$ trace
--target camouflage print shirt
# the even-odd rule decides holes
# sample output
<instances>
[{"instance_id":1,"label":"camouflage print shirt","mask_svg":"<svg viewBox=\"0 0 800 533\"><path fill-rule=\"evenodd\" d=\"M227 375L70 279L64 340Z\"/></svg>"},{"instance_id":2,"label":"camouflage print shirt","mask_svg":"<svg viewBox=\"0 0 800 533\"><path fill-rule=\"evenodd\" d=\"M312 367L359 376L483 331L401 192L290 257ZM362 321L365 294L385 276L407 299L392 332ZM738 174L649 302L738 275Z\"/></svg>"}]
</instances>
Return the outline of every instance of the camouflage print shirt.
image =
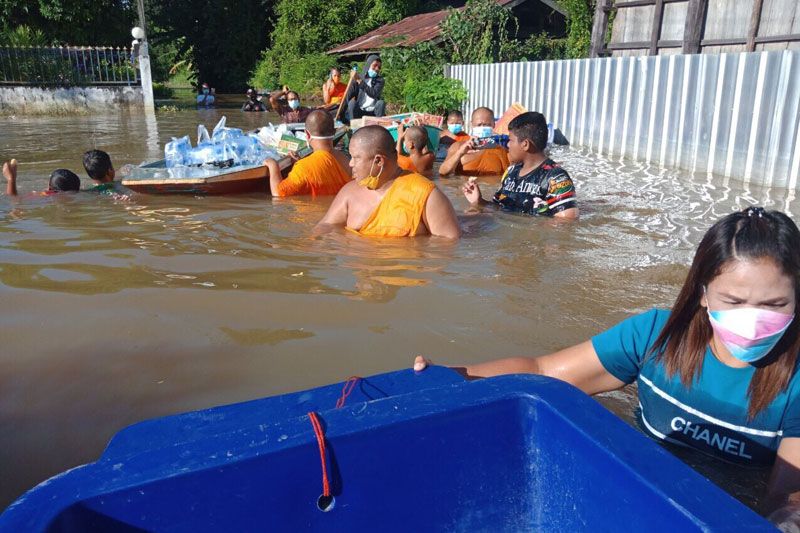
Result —
<instances>
[{"instance_id":1,"label":"camouflage print shirt","mask_svg":"<svg viewBox=\"0 0 800 533\"><path fill-rule=\"evenodd\" d=\"M538 167L524 176L519 175L523 163L510 166L503 175L500 189L494 195L493 202L505 210L520 212L532 215L538 215L551 216L561 211L577 207L575 186L569 174L558 164L548 158Z\"/></svg>"}]
</instances>

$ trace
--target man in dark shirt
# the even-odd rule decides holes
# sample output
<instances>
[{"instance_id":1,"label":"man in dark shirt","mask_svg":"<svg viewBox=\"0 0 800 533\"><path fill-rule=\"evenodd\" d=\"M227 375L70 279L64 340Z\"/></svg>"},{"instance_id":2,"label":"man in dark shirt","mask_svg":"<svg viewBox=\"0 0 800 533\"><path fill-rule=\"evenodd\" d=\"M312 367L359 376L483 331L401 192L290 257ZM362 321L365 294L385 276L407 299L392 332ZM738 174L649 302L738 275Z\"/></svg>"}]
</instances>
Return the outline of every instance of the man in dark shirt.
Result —
<instances>
[{"instance_id":1,"label":"man in dark shirt","mask_svg":"<svg viewBox=\"0 0 800 533\"><path fill-rule=\"evenodd\" d=\"M385 113L385 102L382 96L385 81L381 75L382 61L378 55L373 54L367 57L363 73L360 77L356 71L352 71L350 76L352 81L350 89L345 97L347 108L345 120L348 124L352 120L367 116L382 117Z\"/></svg>"},{"instance_id":2,"label":"man in dark shirt","mask_svg":"<svg viewBox=\"0 0 800 533\"><path fill-rule=\"evenodd\" d=\"M241 110L244 112L266 112L266 107L261 101L261 99L257 93L253 88L249 88L246 93L247 99L243 105Z\"/></svg>"},{"instance_id":3,"label":"man in dark shirt","mask_svg":"<svg viewBox=\"0 0 800 533\"><path fill-rule=\"evenodd\" d=\"M548 131L546 120L542 114L534 112L526 112L513 119L509 125L508 157L511 164L503 176L500 188L494 195L491 202L483 200L479 186L472 177L462 189L468 201L474 206L493 204L505 210L520 212L532 215L540 215L574 219L579 215L574 184L568 173L544 153L546 147Z\"/></svg>"}]
</instances>

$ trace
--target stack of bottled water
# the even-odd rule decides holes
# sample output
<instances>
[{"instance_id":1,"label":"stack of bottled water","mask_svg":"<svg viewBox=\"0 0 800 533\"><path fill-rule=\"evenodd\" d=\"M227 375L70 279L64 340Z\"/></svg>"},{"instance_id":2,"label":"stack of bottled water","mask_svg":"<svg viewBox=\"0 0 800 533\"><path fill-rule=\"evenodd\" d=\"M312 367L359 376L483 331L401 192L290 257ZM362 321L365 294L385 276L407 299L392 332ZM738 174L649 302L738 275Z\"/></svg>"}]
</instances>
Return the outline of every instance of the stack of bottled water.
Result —
<instances>
[{"instance_id":1,"label":"stack of bottled water","mask_svg":"<svg viewBox=\"0 0 800 533\"><path fill-rule=\"evenodd\" d=\"M275 149L264 145L255 133L245 134L241 129L225 127L226 117L223 116L210 135L204 125L198 125L198 137L196 146L192 147L189 137L174 138L165 145L165 158L167 168L212 166L223 168L244 165L255 165L260 164L267 158L279 159L279 155Z\"/></svg>"}]
</instances>

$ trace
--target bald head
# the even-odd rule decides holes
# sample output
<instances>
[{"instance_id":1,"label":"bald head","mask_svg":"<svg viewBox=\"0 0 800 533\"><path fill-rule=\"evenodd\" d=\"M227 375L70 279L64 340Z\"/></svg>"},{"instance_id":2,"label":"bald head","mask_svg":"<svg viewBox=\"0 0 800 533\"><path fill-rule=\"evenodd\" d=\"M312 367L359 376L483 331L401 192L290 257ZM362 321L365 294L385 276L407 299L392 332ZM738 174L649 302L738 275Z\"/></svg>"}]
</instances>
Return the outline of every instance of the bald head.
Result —
<instances>
[{"instance_id":1,"label":"bald head","mask_svg":"<svg viewBox=\"0 0 800 533\"><path fill-rule=\"evenodd\" d=\"M324 137L333 136L335 132L334 122L332 116L325 111L319 110L314 110L306 117L306 128L311 136Z\"/></svg>"},{"instance_id":2,"label":"bald head","mask_svg":"<svg viewBox=\"0 0 800 533\"><path fill-rule=\"evenodd\" d=\"M395 148L395 142L388 130L381 126L375 125L370 125L358 129L351 139L351 143L358 143L359 147L363 149L367 157L373 157L376 155L381 155L396 160L397 156Z\"/></svg>"},{"instance_id":3,"label":"bald head","mask_svg":"<svg viewBox=\"0 0 800 533\"><path fill-rule=\"evenodd\" d=\"M413 143L414 147L418 149L422 149L427 146L428 142L428 136L427 132L424 127L416 126L412 126L405 131L405 140Z\"/></svg>"},{"instance_id":4,"label":"bald head","mask_svg":"<svg viewBox=\"0 0 800 533\"><path fill-rule=\"evenodd\" d=\"M480 126L487 126L494 127L495 123L494 116L494 112L490 108L486 107L477 107L473 112L471 116L471 124L473 127Z\"/></svg>"}]
</instances>

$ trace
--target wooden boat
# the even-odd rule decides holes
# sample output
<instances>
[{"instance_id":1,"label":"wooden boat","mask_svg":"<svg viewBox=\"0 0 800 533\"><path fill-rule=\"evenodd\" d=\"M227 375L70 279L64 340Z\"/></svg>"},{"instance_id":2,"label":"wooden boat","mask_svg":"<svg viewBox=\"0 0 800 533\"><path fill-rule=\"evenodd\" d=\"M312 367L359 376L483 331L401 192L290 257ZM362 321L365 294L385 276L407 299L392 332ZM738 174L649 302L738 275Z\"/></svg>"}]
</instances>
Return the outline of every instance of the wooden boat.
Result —
<instances>
[{"instance_id":1,"label":"wooden boat","mask_svg":"<svg viewBox=\"0 0 800 533\"><path fill-rule=\"evenodd\" d=\"M49 479L18 499L0 517L0 532L266 531L775 531L769 523L577 389L561 381L537 376L504 376L469 382L448 368L432 367L418 375L409 369L285 395L142 422L117 433L99 460Z\"/></svg>"},{"instance_id":2,"label":"wooden boat","mask_svg":"<svg viewBox=\"0 0 800 533\"><path fill-rule=\"evenodd\" d=\"M175 194L216 195L267 192L269 188L268 170L263 164L231 167L224 169L204 169L195 171L195 174L205 173L201 176L192 176L190 171L187 177L172 177L164 159L136 167L132 175L121 179L122 185L136 192L147 194ZM288 155L278 160L279 167L286 174L294 162ZM346 128L340 128L333 139L335 144L346 134ZM312 150L308 149L300 152L301 156L308 155ZM293 124L295 128L305 126Z\"/></svg>"}]
</instances>

